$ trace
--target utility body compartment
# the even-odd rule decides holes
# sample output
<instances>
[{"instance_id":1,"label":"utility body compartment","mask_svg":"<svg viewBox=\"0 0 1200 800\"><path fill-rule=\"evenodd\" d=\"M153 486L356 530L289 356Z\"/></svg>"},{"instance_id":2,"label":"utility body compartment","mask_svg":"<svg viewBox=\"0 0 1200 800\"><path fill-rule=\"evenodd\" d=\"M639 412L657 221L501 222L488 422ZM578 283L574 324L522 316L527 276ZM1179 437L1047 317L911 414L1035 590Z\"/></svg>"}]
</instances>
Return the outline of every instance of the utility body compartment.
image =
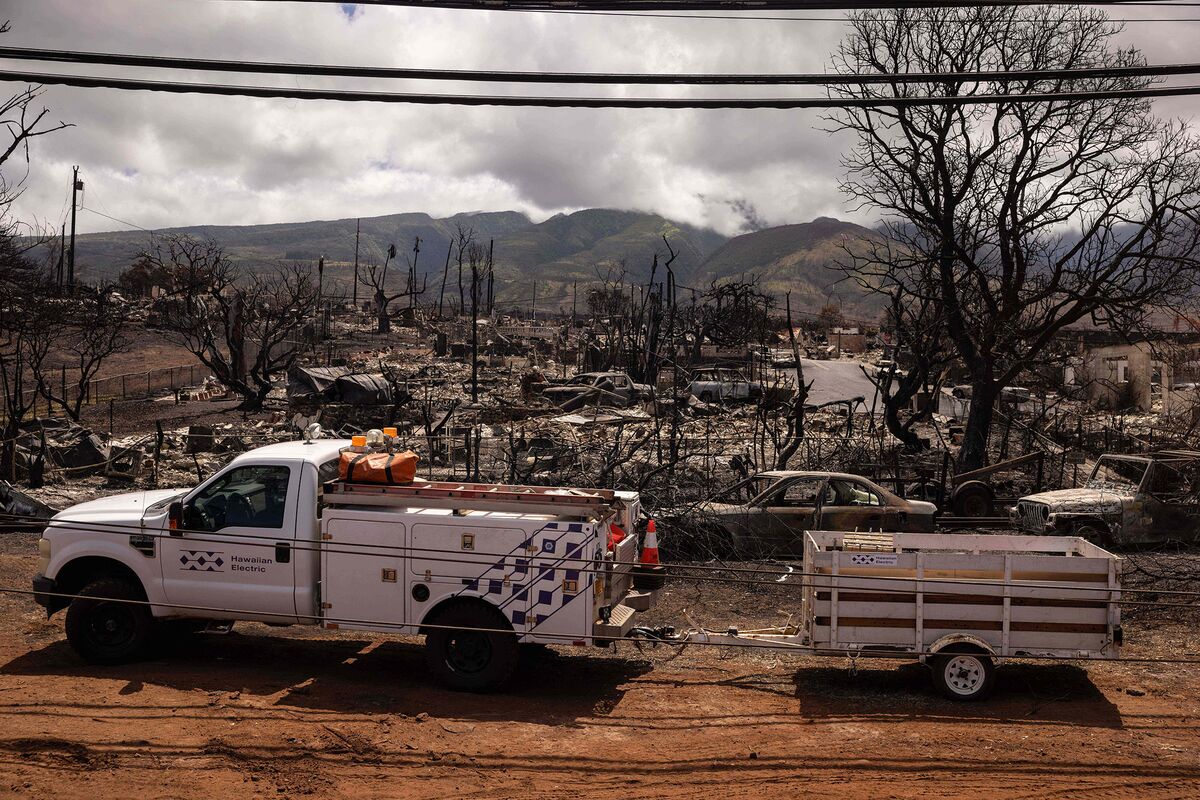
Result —
<instances>
[{"instance_id":1,"label":"utility body compartment","mask_svg":"<svg viewBox=\"0 0 1200 800\"><path fill-rule=\"evenodd\" d=\"M606 491L450 483L397 486L357 485L334 482L326 485L321 526L322 552L321 609L324 627L417 633L439 606L456 599L477 599L497 610L522 641L556 644L606 644L609 637L625 635L632 626L634 609L648 608L654 599L633 591L633 571L639 555L635 530L638 497ZM614 523L628 535L609 546Z\"/></svg>"}]
</instances>

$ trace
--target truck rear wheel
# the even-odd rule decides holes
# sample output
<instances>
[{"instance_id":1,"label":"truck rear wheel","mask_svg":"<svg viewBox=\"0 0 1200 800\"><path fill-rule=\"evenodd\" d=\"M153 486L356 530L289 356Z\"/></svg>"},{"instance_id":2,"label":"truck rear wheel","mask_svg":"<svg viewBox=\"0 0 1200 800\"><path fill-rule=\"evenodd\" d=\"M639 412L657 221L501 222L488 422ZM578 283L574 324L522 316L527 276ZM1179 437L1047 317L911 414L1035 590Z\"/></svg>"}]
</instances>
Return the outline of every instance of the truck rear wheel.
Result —
<instances>
[{"instance_id":1,"label":"truck rear wheel","mask_svg":"<svg viewBox=\"0 0 1200 800\"><path fill-rule=\"evenodd\" d=\"M516 667L519 655L517 637L504 617L493 608L478 601L465 600L449 604L427 624L433 626L426 635L426 661L431 673L447 687L460 691L483 692L497 688L509 678Z\"/></svg>"},{"instance_id":2,"label":"truck rear wheel","mask_svg":"<svg viewBox=\"0 0 1200 800\"><path fill-rule=\"evenodd\" d=\"M977 652L943 652L930 659L935 684L942 694L949 699L960 701L973 701L985 699L991 692L994 684L995 668L992 658Z\"/></svg>"},{"instance_id":3,"label":"truck rear wheel","mask_svg":"<svg viewBox=\"0 0 1200 800\"><path fill-rule=\"evenodd\" d=\"M65 623L67 639L72 648L87 662L98 664L117 664L134 660L142 654L148 641L152 623L152 618L148 607L138 602L119 602L124 601L141 601L145 599L139 589L124 580L109 578L92 582L79 591L68 607Z\"/></svg>"}]
</instances>

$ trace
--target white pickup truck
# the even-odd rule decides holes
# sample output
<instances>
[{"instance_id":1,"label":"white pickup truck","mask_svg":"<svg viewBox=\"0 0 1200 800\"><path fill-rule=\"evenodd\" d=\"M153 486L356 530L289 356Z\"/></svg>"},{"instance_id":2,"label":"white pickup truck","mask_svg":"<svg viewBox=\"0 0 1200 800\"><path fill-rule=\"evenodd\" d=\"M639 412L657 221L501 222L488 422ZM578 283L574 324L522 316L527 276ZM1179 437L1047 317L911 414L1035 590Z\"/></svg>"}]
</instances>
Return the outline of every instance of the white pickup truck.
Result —
<instances>
[{"instance_id":1,"label":"white pickup truck","mask_svg":"<svg viewBox=\"0 0 1200 800\"><path fill-rule=\"evenodd\" d=\"M515 668L519 642L603 645L631 631L634 612L650 608L657 593L638 567L637 520L641 509L637 494L604 490L422 482L404 485L352 484L337 481L339 453L349 441L319 440L265 446L242 455L194 489L135 492L80 504L53 517L40 540L40 570L34 581L35 599L52 614L66 607L66 633L71 646L87 661L110 664L134 659L144 651L158 623L174 620L206 620L225 624L237 620L426 635L427 662L436 677L453 688L484 691L502 683ZM651 589L634 590L634 576Z\"/></svg>"}]
</instances>

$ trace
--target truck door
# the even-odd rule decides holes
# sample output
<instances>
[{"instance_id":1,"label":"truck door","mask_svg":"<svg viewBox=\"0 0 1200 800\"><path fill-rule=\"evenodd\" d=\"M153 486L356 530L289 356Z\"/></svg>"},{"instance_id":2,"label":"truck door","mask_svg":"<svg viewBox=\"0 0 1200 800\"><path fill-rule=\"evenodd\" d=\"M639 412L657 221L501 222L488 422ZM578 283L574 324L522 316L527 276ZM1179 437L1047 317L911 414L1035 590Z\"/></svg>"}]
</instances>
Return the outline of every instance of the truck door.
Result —
<instances>
[{"instance_id":1,"label":"truck door","mask_svg":"<svg viewBox=\"0 0 1200 800\"><path fill-rule=\"evenodd\" d=\"M266 621L291 621L296 617L294 561L291 554L295 536L300 467L281 463L235 464L194 491L184 500L183 528L160 540L164 591L168 603L222 609L226 611L179 611L183 615L213 618L254 618Z\"/></svg>"}]
</instances>

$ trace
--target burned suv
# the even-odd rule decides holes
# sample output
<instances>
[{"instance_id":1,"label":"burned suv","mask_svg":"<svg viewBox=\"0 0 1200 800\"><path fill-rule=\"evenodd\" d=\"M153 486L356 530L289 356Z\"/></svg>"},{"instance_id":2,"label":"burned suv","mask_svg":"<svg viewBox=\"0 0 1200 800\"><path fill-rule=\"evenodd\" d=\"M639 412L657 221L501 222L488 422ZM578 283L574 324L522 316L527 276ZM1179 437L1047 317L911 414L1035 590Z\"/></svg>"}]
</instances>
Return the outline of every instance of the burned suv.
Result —
<instances>
[{"instance_id":1,"label":"burned suv","mask_svg":"<svg viewBox=\"0 0 1200 800\"><path fill-rule=\"evenodd\" d=\"M1104 455L1098 459L1084 487L1045 492L1022 497L1012 512L1014 524L1025 532L1050 535L1077 535L1102 544L1142 544L1176 540L1193 540L1200 536L1200 451L1160 451L1146 456Z\"/></svg>"}]
</instances>

